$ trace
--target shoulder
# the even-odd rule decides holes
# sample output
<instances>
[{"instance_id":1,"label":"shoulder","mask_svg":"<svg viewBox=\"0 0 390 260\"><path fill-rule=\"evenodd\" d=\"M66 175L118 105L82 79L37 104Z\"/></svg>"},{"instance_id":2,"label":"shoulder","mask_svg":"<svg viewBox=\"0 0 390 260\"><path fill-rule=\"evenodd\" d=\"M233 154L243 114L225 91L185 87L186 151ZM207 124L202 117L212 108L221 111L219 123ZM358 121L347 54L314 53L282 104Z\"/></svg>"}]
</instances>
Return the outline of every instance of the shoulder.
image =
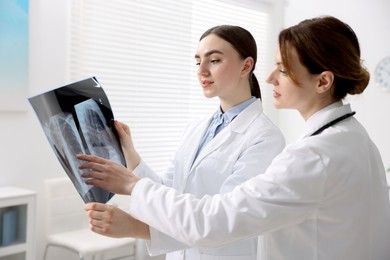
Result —
<instances>
[{"instance_id":1,"label":"shoulder","mask_svg":"<svg viewBox=\"0 0 390 260\"><path fill-rule=\"evenodd\" d=\"M270 120L270 118L263 113L259 113L248 127L247 132L256 135L260 138L267 138L265 139L272 138L283 139L283 143L284 141L284 136L280 129Z\"/></svg>"},{"instance_id":2,"label":"shoulder","mask_svg":"<svg viewBox=\"0 0 390 260\"><path fill-rule=\"evenodd\" d=\"M321 165L325 169L333 165L335 167L341 167L341 165L348 165L359 155L357 154L366 153L367 150L364 143L371 143L367 135L359 130L355 131L349 127L338 126L333 128L318 135L305 137L287 146L284 150L282 159L288 158L295 161L295 165L299 165L302 167L310 168L313 164Z\"/></svg>"},{"instance_id":3,"label":"shoulder","mask_svg":"<svg viewBox=\"0 0 390 260\"><path fill-rule=\"evenodd\" d=\"M356 149L363 148L364 145L372 142L367 132L361 124L355 119L351 118L350 120L342 122L336 125L325 130L321 133L317 135L313 136L309 136L305 137L302 141L303 141L314 150L318 151L319 153L332 152L332 153L352 151Z\"/></svg>"}]
</instances>

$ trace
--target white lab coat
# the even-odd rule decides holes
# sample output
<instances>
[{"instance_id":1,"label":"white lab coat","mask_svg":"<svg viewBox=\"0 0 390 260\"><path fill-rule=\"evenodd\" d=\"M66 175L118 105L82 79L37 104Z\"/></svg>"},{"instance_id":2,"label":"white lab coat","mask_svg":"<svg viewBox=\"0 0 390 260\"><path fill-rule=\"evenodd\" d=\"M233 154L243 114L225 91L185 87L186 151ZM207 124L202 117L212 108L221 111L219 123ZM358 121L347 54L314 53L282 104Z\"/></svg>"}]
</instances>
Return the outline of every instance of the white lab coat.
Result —
<instances>
[{"instance_id":1,"label":"white lab coat","mask_svg":"<svg viewBox=\"0 0 390 260\"><path fill-rule=\"evenodd\" d=\"M257 99L240 113L236 118L205 146L194 161L200 142L212 118L207 118L191 123L184 132L182 139L173 159L170 163L167 171L161 175L156 174L142 161L134 171L137 176L150 178L158 182L174 188L181 193L190 193L200 198L207 194L211 195L220 193L221 194L231 191L238 185L258 174L264 172L275 156L281 152L285 145L283 136L279 129L263 114L261 101ZM257 238L251 238L244 241L238 241L218 249L185 249L190 247L151 228L151 234L153 245L150 254L159 254L176 251L167 255L167 259L207 259L211 260L224 259L231 259L252 260L256 259L257 243ZM163 243L157 242L162 239Z\"/></svg>"},{"instance_id":2,"label":"white lab coat","mask_svg":"<svg viewBox=\"0 0 390 260\"><path fill-rule=\"evenodd\" d=\"M274 159L265 174L261 174L238 186L230 193L197 199L188 194L182 194L145 179L139 181L134 188L130 200L130 213L160 231L196 247L205 248L217 247L233 241L250 238L259 235L258 260L283 260L287 259L300 260L383 260L390 259L390 208L384 168L379 152L360 123L353 117L344 120L314 136L310 136L315 130L334 119L351 111L349 106L338 102L318 112L307 121L305 135L296 142L287 146L281 154ZM151 244L158 243L152 239Z\"/></svg>"}]
</instances>

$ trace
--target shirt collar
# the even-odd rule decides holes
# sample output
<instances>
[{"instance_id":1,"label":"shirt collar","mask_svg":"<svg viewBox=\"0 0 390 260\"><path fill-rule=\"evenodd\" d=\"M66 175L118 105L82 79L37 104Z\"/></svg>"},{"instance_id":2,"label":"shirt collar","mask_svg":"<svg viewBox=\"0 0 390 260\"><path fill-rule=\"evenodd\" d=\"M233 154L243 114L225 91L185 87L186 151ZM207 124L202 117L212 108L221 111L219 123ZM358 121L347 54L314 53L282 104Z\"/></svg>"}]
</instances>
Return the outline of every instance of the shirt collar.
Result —
<instances>
[{"instance_id":1,"label":"shirt collar","mask_svg":"<svg viewBox=\"0 0 390 260\"><path fill-rule=\"evenodd\" d=\"M349 104L343 104L343 102L342 101L338 101L320 110L314 114L306 121L305 126L304 134L302 137L308 136L327 123L333 120L350 112L351 112L351 108Z\"/></svg>"},{"instance_id":2,"label":"shirt collar","mask_svg":"<svg viewBox=\"0 0 390 260\"><path fill-rule=\"evenodd\" d=\"M253 103L256 99L255 97L251 97L251 98L231 108L224 113L222 113L222 111L220 107L219 108L216 112L213 117L213 121L214 120L218 118L223 117L225 123L229 123L240 113L248 106Z\"/></svg>"}]
</instances>

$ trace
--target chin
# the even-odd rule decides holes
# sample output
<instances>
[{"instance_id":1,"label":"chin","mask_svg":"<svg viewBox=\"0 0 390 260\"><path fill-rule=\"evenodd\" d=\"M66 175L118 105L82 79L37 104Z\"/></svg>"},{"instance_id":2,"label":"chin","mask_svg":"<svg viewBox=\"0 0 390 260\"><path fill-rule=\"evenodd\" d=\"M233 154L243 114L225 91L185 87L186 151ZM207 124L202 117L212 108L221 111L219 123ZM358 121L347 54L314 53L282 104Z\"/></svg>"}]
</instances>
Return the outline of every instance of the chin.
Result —
<instances>
[{"instance_id":1,"label":"chin","mask_svg":"<svg viewBox=\"0 0 390 260\"><path fill-rule=\"evenodd\" d=\"M290 109L292 108L288 106L288 105L280 103L281 102L274 102L274 107L277 109Z\"/></svg>"},{"instance_id":2,"label":"chin","mask_svg":"<svg viewBox=\"0 0 390 260\"><path fill-rule=\"evenodd\" d=\"M280 106L282 105L277 101L275 99L274 103L274 107L278 109L284 108L282 107L284 106Z\"/></svg>"},{"instance_id":3,"label":"chin","mask_svg":"<svg viewBox=\"0 0 390 260\"><path fill-rule=\"evenodd\" d=\"M211 92L204 91L203 94L206 98L212 98L217 96L213 93L209 93Z\"/></svg>"}]
</instances>

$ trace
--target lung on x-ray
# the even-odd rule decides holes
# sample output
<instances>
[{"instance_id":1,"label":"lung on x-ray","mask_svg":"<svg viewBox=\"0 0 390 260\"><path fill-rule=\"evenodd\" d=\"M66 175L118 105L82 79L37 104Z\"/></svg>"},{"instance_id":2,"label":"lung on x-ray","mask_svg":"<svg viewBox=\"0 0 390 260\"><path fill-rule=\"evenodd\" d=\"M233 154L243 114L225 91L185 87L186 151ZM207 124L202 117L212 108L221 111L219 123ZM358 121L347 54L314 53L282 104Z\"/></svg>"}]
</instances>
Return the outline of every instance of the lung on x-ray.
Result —
<instances>
[{"instance_id":1,"label":"lung on x-ray","mask_svg":"<svg viewBox=\"0 0 390 260\"><path fill-rule=\"evenodd\" d=\"M98 202L105 203L110 200L113 194L97 187L85 184L80 176L82 172L78 169L80 162L76 157L77 154L82 153L96 155L116 162L125 165L125 160L116 131L112 124L114 118L109 101L103 89L95 77L93 77L58 88L43 93L29 98L30 103L34 109L43 128L45 134L60 163L71 180L84 202Z\"/></svg>"}]
</instances>

